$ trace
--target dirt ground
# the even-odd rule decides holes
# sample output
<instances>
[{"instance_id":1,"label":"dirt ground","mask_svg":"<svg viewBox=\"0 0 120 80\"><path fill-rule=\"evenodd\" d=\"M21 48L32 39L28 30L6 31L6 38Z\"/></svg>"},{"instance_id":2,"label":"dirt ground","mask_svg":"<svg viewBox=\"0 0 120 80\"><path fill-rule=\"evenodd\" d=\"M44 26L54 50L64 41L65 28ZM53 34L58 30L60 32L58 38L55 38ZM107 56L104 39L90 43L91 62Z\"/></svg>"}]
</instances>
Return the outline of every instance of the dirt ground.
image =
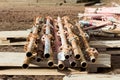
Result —
<instances>
[{"instance_id":1,"label":"dirt ground","mask_svg":"<svg viewBox=\"0 0 120 80\"><path fill-rule=\"evenodd\" d=\"M28 4L21 5L19 4L15 4L9 3L11 4L0 3L0 31L4 31L19 30L23 30L31 28L34 20L36 16L50 16L55 18L59 15L60 16L65 16L65 15L69 16L72 20L74 22L77 18L77 14L80 12L84 12L84 7L82 6L74 5L68 6L70 5L61 5L63 4L55 5L46 5L48 6L37 4L38 5ZM4 76L0 80L4 79L2 80L9 80L7 79L12 80L40 80L42 79L39 79L35 78L35 77L36 76L27 77L29 76L22 76L22 77L24 79L19 79L20 75L19 77L14 76ZM1 48L0 46L0 51L13 51L18 52L16 51L20 52L22 51L23 53L23 47L4 46L2 46ZM110 71L107 73L112 74L116 74L120 73L120 69L115 69L113 67L113 71ZM43 79L46 80L54 80L51 78L47 79ZM117 64L115 65L119 68L120 68L120 64L118 67ZM13 78L12 79L10 79L8 78L12 78L11 77ZM111 59L114 60L114 59L115 58ZM15 77L15 79L13 79L14 78ZM34 77L34 78L34 79L32 78Z\"/></svg>"},{"instance_id":2,"label":"dirt ground","mask_svg":"<svg viewBox=\"0 0 120 80\"><path fill-rule=\"evenodd\" d=\"M22 6L14 7L15 6L11 7L6 8L8 7L3 8L5 7L0 7L0 31L3 30L22 30L26 29L31 28L35 17L38 16L46 16L57 17L58 15L62 16L66 15L70 16L70 18L74 20L77 16L78 13L83 11L84 8L80 6L48 6L50 5L46 6L38 5L36 6L32 5L34 6L30 5L32 6L24 6L20 7Z\"/></svg>"}]
</instances>

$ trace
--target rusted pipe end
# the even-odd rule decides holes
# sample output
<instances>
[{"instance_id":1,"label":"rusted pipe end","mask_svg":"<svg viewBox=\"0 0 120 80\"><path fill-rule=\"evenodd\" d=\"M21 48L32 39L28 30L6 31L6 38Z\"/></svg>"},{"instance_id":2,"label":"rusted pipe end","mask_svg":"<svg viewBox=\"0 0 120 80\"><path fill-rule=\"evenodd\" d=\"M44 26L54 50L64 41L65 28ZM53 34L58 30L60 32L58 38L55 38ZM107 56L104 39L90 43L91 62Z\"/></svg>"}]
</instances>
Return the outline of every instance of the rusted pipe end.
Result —
<instances>
[{"instance_id":1,"label":"rusted pipe end","mask_svg":"<svg viewBox=\"0 0 120 80\"><path fill-rule=\"evenodd\" d=\"M64 64L59 64L58 67L59 70L63 70L65 68Z\"/></svg>"},{"instance_id":2,"label":"rusted pipe end","mask_svg":"<svg viewBox=\"0 0 120 80\"><path fill-rule=\"evenodd\" d=\"M73 67L77 66L76 65L76 62L73 61L73 63L72 61L70 65Z\"/></svg>"},{"instance_id":3,"label":"rusted pipe end","mask_svg":"<svg viewBox=\"0 0 120 80\"><path fill-rule=\"evenodd\" d=\"M51 67L54 65L53 61L48 61L48 66Z\"/></svg>"},{"instance_id":4,"label":"rusted pipe end","mask_svg":"<svg viewBox=\"0 0 120 80\"><path fill-rule=\"evenodd\" d=\"M46 58L49 58L51 56L49 55L51 54L48 53L44 54L45 59Z\"/></svg>"},{"instance_id":5,"label":"rusted pipe end","mask_svg":"<svg viewBox=\"0 0 120 80\"><path fill-rule=\"evenodd\" d=\"M82 67L85 68L87 67L87 62L86 61L82 61L81 64Z\"/></svg>"},{"instance_id":6,"label":"rusted pipe end","mask_svg":"<svg viewBox=\"0 0 120 80\"><path fill-rule=\"evenodd\" d=\"M65 59L69 59L70 55L69 57L69 54L65 54Z\"/></svg>"},{"instance_id":7,"label":"rusted pipe end","mask_svg":"<svg viewBox=\"0 0 120 80\"><path fill-rule=\"evenodd\" d=\"M24 69L26 69L30 66L27 64L23 64L22 67Z\"/></svg>"},{"instance_id":8,"label":"rusted pipe end","mask_svg":"<svg viewBox=\"0 0 120 80\"><path fill-rule=\"evenodd\" d=\"M92 56L91 55L90 60L92 63L96 62L96 60L94 56Z\"/></svg>"},{"instance_id":9,"label":"rusted pipe end","mask_svg":"<svg viewBox=\"0 0 120 80\"><path fill-rule=\"evenodd\" d=\"M36 61L39 62L41 61L41 58L37 57L39 58L36 58Z\"/></svg>"},{"instance_id":10,"label":"rusted pipe end","mask_svg":"<svg viewBox=\"0 0 120 80\"><path fill-rule=\"evenodd\" d=\"M79 55L81 54L76 54L75 57L78 61L79 60L81 56Z\"/></svg>"},{"instance_id":11,"label":"rusted pipe end","mask_svg":"<svg viewBox=\"0 0 120 80\"><path fill-rule=\"evenodd\" d=\"M32 55L32 53L31 52L27 52L26 55L27 57L31 57Z\"/></svg>"}]
</instances>

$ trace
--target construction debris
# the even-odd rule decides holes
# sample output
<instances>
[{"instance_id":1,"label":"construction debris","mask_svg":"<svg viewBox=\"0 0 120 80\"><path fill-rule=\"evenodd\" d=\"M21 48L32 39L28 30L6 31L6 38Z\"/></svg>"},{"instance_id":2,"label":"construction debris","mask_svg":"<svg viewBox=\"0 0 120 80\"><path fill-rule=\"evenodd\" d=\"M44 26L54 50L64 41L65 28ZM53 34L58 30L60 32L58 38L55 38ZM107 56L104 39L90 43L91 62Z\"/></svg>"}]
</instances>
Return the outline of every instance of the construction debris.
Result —
<instances>
[{"instance_id":1,"label":"construction debris","mask_svg":"<svg viewBox=\"0 0 120 80\"><path fill-rule=\"evenodd\" d=\"M82 26L83 30L87 31L88 34L92 35L101 36L106 37L104 36L109 37L114 37L118 35L119 33L120 35L120 21L119 23L120 17L120 11L119 13L120 6L118 4L114 3L113 2L113 6L116 6L114 7L107 7L95 8L91 8L89 7L85 8L85 12L84 13L80 13L78 14L79 20L79 22Z\"/></svg>"},{"instance_id":2,"label":"construction debris","mask_svg":"<svg viewBox=\"0 0 120 80\"><path fill-rule=\"evenodd\" d=\"M120 48L120 45L117 43L120 43L118 39L114 40L113 41L114 37L119 37L120 35L120 29L119 24L120 26L119 17L119 10L117 13L113 12L108 11L113 9L119 9L119 5L115 5L115 7L111 8L110 6L107 10L107 8L87 8L85 9L85 13L79 13L78 15L79 19L75 22L71 21L71 20L68 16L64 16L62 17L58 16L57 18L53 18L49 16L45 17L40 16L36 18L33 27L27 31L23 31L26 33L22 34L6 35L2 35L1 40L1 43L3 43L2 41L9 41L5 43L0 45L24 45L25 52L24 54L20 54L22 58L17 62L23 62L22 63L22 68L26 69L30 67L47 67L51 68L58 67L59 70L63 70L67 68L71 69L72 68L87 68L88 72L96 72L98 67L111 67L111 54L116 54L120 52L118 51L113 51L111 50L116 50ZM6 38L22 38L20 37L26 38L27 36L27 41L25 42L20 42L12 43ZM113 39L104 40L100 40L98 41L97 39L91 40L92 38L96 38L95 36L101 36L104 38L111 38ZM16 56L17 54L10 53L10 55ZM6 61L4 65L5 66L9 66ZM16 66L16 65L13 61L13 65L12 63L11 66ZM21 67L21 64L19 63L17 65ZM6 56L2 58L6 59ZM107 12L103 11L106 10ZM94 37L90 37L93 36L94 35ZM25 59L24 60L24 61L21 60Z\"/></svg>"},{"instance_id":3,"label":"construction debris","mask_svg":"<svg viewBox=\"0 0 120 80\"><path fill-rule=\"evenodd\" d=\"M39 17L37 17L35 23L29 36L28 37L28 43L25 45L26 57L22 67L24 68L28 68L30 63L33 61L37 62L38 63L42 61L47 61L48 68L49 67L53 67L57 66L58 68L58 69L62 70L66 67L81 67L85 68L87 67L87 63L90 62L95 63L95 62L97 58L98 52L95 48L91 48L89 45L88 41L85 34L81 28L81 26L79 25L72 24L69 22L70 18L66 16L62 17L62 18L58 16L57 19L53 19L49 16L45 18ZM74 29L77 28L79 33L74 32ZM84 43L84 46L80 44L80 43ZM83 48L85 45L85 51ZM88 55L87 57L85 56Z\"/></svg>"}]
</instances>

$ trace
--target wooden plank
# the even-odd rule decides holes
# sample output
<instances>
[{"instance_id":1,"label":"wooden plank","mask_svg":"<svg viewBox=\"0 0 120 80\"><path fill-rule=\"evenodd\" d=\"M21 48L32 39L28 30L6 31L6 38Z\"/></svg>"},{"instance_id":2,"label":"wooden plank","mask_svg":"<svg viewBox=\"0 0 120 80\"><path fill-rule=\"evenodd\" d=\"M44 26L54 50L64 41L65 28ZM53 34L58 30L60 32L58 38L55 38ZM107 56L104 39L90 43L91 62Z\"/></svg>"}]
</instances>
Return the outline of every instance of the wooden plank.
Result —
<instances>
[{"instance_id":1,"label":"wooden plank","mask_svg":"<svg viewBox=\"0 0 120 80\"><path fill-rule=\"evenodd\" d=\"M25 42L21 41L23 42L17 42L5 43L0 43L0 46L7 46L8 45L17 46L21 45L19 46L23 46L28 42L24 41Z\"/></svg>"},{"instance_id":2,"label":"wooden plank","mask_svg":"<svg viewBox=\"0 0 120 80\"><path fill-rule=\"evenodd\" d=\"M119 80L120 78L120 76L119 75L115 75L105 74L75 74L70 76L66 76L62 79L65 80Z\"/></svg>"},{"instance_id":3,"label":"wooden plank","mask_svg":"<svg viewBox=\"0 0 120 80\"><path fill-rule=\"evenodd\" d=\"M30 31L28 30L24 30L22 31L0 31L0 38L25 38L29 35Z\"/></svg>"},{"instance_id":4,"label":"wooden plank","mask_svg":"<svg viewBox=\"0 0 120 80\"><path fill-rule=\"evenodd\" d=\"M116 51L107 51L101 53L103 54L120 54L120 50Z\"/></svg>"},{"instance_id":5,"label":"wooden plank","mask_svg":"<svg viewBox=\"0 0 120 80\"><path fill-rule=\"evenodd\" d=\"M11 69L6 69L0 70L0 75L43 75L41 76L46 75L53 75L51 76L55 75L59 75L64 76L67 74L72 74L70 75L75 74L87 74L87 72L81 72L78 70L73 69L69 69L64 71L59 71L56 69L51 69L53 68L48 69L42 68L35 68L37 69L33 68L35 69L31 68L27 69L17 68L9 68Z\"/></svg>"},{"instance_id":6,"label":"wooden plank","mask_svg":"<svg viewBox=\"0 0 120 80\"><path fill-rule=\"evenodd\" d=\"M0 44L6 44L10 43L10 40L0 40Z\"/></svg>"},{"instance_id":7,"label":"wooden plank","mask_svg":"<svg viewBox=\"0 0 120 80\"><path fill-rule=\"evenodd\" d=\"M10 52L0 52L0 64L1 68L3 66L8 66L9 67L10 66L19 67L23 66L22 65L26 54L24 53ZM108 54L99 54L98 58L96 62L97 63L90 63L88 64L89 66L94 65L97 67L111 67L111 66L110 62L111 64L110 58L111 60L111 56ZM31 64L30 67L47 67L47 62L43 62L45 61L39 63L35 63L38 65L35 65ZM105 61L103 61L104 58ZM96 66L97 65L99 66Z\"/></svg>"},{"instance_id":8,"label":"wooden plank","mask_svg":"<svg viewBox=\"0 0 120 80\"><path fill-rule=\"evenodd\" d=\"M66 75L62 73L57 71L57 69L29 69L15 68L10 68L12 69L8 69L0 70L0 75Z\"/></svg>"},{"instance_id":9,"label":"wooden plank","mask_svg":"<svg viewBox=\"0 0 120 80\"><path fill-rule=\"evenodd\" d=\"M19 53L15 52L17 53L7 52L0 52L0 66L19 66L23 64L24 56L25 58L25 53Z\"/></svg>"},{"instance_id":10,"label":"wooden plank","mask_svg":"<svg viewBox=\"0 0 120 80\"><path fill-rule=\"evenodd\" d=\"M96 48L120 48L120 40L110 40L108 41L90 41L90 46L92 46Z\"/></svg>"}]
</instances>

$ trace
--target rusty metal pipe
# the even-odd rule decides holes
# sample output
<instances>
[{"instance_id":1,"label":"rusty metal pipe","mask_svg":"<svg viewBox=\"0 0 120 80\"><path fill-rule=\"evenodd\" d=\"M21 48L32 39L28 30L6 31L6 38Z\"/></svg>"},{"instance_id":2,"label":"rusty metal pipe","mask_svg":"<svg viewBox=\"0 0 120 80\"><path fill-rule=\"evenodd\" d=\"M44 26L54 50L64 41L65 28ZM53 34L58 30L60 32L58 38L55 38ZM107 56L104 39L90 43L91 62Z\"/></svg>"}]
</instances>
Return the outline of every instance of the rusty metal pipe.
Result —
<instances>
[{"instance_id":1,"label":"rusty metal pipe","mask_svg":"<svg viewBox=\"0 0 120 80\"><path fill-rule=\"evenodd\" d=\"M49 60L47 63L49 67L53 67L54 63L54 61L53 60Z\"/></svg>"},{"instance_id":2,"label":"rusty metal pipe","mask_svg":"<svg viewBox=\"0 0 120 80\"><path fill-rule=\"evenodd\" d=\"M69 63L71 64L70 65L73 67L77 66L76 65L76 62L74 61Z\"/></svg>"},{"instance_id":3,"label":"rusty metal pipe","mask_svg":"<svg viewBox=\"0 0 120 80\"><path fill-rule=\"evenodd\" d=\"M45 45L44 52L44 56L45 58L49 58L50 56L50 49L51 45L50 47L51 43L50 45L50 40L47 35L45 38Z\"/></svg>"},{"instance_id":4,"label":"rusty metal pipe","mask_svg":"<svg viewBox=\"0 0 120 80\"><path fill-rule=\"evenodd\" d=\"M68 34L69 35L68 38L70 43L71 43L74 54L74 56L78 61L83 54L82 53L82 51L80 47L78 47L77 41L79 40L78 36L73 33L72 29L73 25L68 22L68 19L70 19L66 16L63 17L64 23L65 24L64 27L67 28Z\"/></svg>"},{"instance_id":5,"label":"rusty metal pipe","mask_svg":"<svg viewBox=\"0 0 120 80\"><path fill-rule=\"evenodd\" d=\"M41 57L37 57L36 60L38 62L40 62L42 60Z\"/></svg>"},{"instance_id":6,"label":"rusty metal pipe","mask_svg":"<svg viewBox=\"0 0 120 80\"><path fill-rule=\"evenodd\" d=\"M83 56L81 48L78 47L77 42L78 38L71 30L69 25L65 25L68 31L68 36L69 34L68 38L70 43L71 43L74 54L74 56L78 61L81 57L82 54Z\"/></svg>"},{"instance_id":7,"label":"rusty metal pipe","mask_svg":"<svg viewBox=\"0 0 120 80\"><path fill-rule=\"evenodd\" d=\"M27 52L26 55L27 57L31 57L32 56L32 52Z\"/></svg>"},{"instance_id":8,"label":"rusty metal pipe","mask_svg":"<svg viewBox=\"0 0 120 80\"><path fill-rule=\"evenodd\" d=\"M50 56L51 43L51 37L50 24L51 26L50 22L50 18L48 16L46 22L46 26L45 37L44 38L45 42L44 55L45 58L49 58Z\"/></svg>"},{"instance_id":9,"label":"rusty metal pipe","mask_svg":"<svg viewBox=\"0 0 120 80\"><path fill-rule=\"evenodd\" d=\"M60 57L58 56L63 54L64 53L60 53L60 49L59 48L61 45L61 43L59 39L58 40L58 35L56 34L57 32L57 22L54 22L54 29L53 27L55 39L54 46L55 44L56 53L58 53L57 56L58 62L57 66L59 70L63 70L65 67L64 63L62 62L65 60L61 60L63 59L61 58L65 59L65 56L62 56L62 58Z\"/></svg>"},{"instance_id":10,"label":"rusty metal pipe","mask_svg":"<svg viewBox=\"0 0 120 80\"><path fill-rule=\"evenodd\" d=\"M81 63L81 67L86 68L87 66L87 62L86 61L82 61Z\"/></svg>"},{"instance_id":11,"label":"rusty metal pipe","mask_svg":"<svg viewBox=\"0 0 120 80\"><path fill-rule=\"evenodd\" d=\"M64 63L62 62L64 61L59 60L58 63L58 68L59 70L63 70L65 67Z\"/></svg>"},{"instance_id":12,"label":"rusty metal pipe","mask_svg":"<svg viewBox=\"0 0 120 80\"><path fill-rule=\"evenodd\" d=\"M26 57L22 66L23 69L27 69L28 68L30 63L32 59L36 57L37 53L35 53L30 57Z\"/></svg>"},{"instance_id":13,"label":"rusty metal pipe","mask_svg":"<svg viewBox=\"0 0 120 80\"><path fill-rule=\"evenodd\" d=\"M29 67L30 59L31 58L26 58L26 59L23 64L22 67L23 69L27 69Z\"/></svg>"},{"instance_id":14,"label":"rusty metal pipe","mask_svg":"<svg viewBox=\"0 0 120 80\"><path fill-rule=\"evenodd\" d=\"M65 31L62 24L61 19L59 16L57 19L60 35L59 33L61 39L61 43L62 45L60 49L64 54L65 58L68 59L69 57L69 53L70 47L67 43L66 34L65 36Z\"/></svg>"},{"instance_id":15,"label":"rusty metal pipe","mask_svg":"<svg viewBox=\"0 0 120 80\"><path fill-rule=\"evenodd\" d=\"M29 39L30 37L30 40L27 46L26 56L29 57L33 56L32 55L33 49L34 49L34 45L38 31L38 27L36 26L33 27L33 32L31 33Z\"/></svg>"},{"instance_id":16,"label":"rusty metal pipe","mask_svg":"<svg viewBox=\"0 0 120 80\"><path fill-rule=\"evenodd\" d=\"M24 68L28 68L29 67L29 63L30 63L32 58L36 58L34 57L38 54L34 52L37 52L35 51L36 43L35 43L38 37L38 33L39 23L40 19L39 21L40 17L37 17L35 21L35 23L30 34L28 38L29 40L28 44L27 45L26 47L25 45L26 49L26 58L23 65L21 66ZM35 53L35 54L34 55L34 53Z\"/></svg>"},{"instance_id":17,"label":"rusty metal pipe","mask_svg":"<svg viewBox=\"0 0 120 80\"><path fill-rule=\"evenodd\" d=\"M36 61L39 62L42 60L41 53L39 52L37 52Z\"/></svg>"},{"instance_id":18,"label":"rusty metal pipe","mask_svg":"<svg viewBox=\"0 0 120 80\"><path fill-rule=\"evenodd\" d=\"M95 54L98 54L98 51L94 48L87 48L86 51L89 55L90 57L90 61L94 63L96 61Z\"/></svg>"},{"instance_id":19,"label":"rusty metal pipe","mask_svg":"<svg viewBox=\"0 0 120 80\"><path fill-rule=\"evenodd\" d=\"M52 49L51 47L50 52L51 55L47 63L49 67L53 67L54 65L54 58Z\"/></svg>"},{"instance_id":20,"label":"rusty metal pipe","mask_svg":"<svg viewBox=\"0 0 120 80\"><path fill-rule=\"evenodd\" d=\"M86 67L87 65L87 63L85 59L81 49L79 45L78 47L77 41L79 41L79 40L78 36L73 33L72 30L72 26L73 28L72 24L68 23L68 19L70 19L66 16L64 17L63 17L65 25L65 26L67 29L69 37L68 35L69 42L71 43L73 49L74 55L74 56L78 61L80 58L81 62L80 62L82 67Z\"/></svg>"},{"instance_id":21,"label":"rusty metal pipe","mask_svg":"<svg viewBox=\"0 0 120 80\"><path fill-rule=\"evenodd\" d=\"M69 62L71 67L75 67L77 65L76 62L72 56L69 58Z\"/></svg>"},{"instance_id":22,"label":"rusty metal pipe","mask_svg":"<svg viewBox=\"0 0 120 80\"><path fill-rule=\"evenodd\" d=\"M89 45L84 33L82 29L81 28L79 23L76 24L76 25L78 29L83 40L84 46L85 44L86 51L88 54L90 58L91 63L92 62L95 62L96 61L95 54L98 54L98 52L95 48L91 48Z\"/></svg>"}]
</instances>

